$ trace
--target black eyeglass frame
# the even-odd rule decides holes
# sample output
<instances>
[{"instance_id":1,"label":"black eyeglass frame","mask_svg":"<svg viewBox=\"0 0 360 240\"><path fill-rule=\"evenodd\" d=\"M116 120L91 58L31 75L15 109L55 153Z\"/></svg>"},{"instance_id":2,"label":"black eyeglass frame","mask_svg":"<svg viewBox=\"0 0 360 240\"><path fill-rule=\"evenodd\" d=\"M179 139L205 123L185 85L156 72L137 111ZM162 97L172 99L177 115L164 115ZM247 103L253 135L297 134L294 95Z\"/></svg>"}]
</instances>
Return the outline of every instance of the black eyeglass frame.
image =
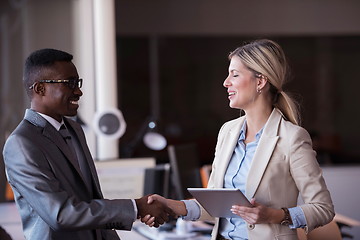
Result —
<instances>
[{"instance_id":1,"label":"black eyeglass frame","mask_svg":"<svg viewBox=\"0 0 360 240\"><path fill-rule=\"evenodd\" d=\"M37 81L29 87L29 89L33 89L35 84L38 82L49 83L67 83L67 84L71 89L75 89L75 87L81 88L83 83L83 79L79 78L81 79L69 79L51 80L39 80Z\"/></svg>"}]
</instances>

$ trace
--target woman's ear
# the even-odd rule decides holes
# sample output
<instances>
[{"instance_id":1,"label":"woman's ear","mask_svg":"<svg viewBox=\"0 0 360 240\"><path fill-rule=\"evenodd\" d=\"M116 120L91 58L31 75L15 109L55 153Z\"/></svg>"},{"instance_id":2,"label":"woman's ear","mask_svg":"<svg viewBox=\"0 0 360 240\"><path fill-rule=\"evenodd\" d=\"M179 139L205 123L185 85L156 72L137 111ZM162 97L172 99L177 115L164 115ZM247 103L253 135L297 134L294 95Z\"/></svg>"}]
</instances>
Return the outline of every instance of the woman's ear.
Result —
<instances>
[{"instance_id":1,"label":"woman's ear","mask_svg":"<svg viewBox=\"0 0 360 240\"><path fill-rule=\"evenodd\" d=\"M259 89L263 89L268 81L268 78L265 76L261 74L261 76L257 78L257 88Z\"/></svg>"}]
</instances>

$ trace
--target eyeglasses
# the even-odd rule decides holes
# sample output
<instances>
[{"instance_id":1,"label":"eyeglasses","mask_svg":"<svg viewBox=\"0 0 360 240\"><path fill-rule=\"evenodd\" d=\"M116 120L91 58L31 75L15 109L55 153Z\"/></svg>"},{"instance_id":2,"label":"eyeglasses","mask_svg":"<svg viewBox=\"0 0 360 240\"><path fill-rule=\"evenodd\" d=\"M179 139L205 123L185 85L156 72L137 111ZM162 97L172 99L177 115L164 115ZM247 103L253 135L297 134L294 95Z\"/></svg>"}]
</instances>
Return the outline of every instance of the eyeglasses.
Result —
<instances>
[{"instance_id":1,"label":"eyeglasses","mask_svg":"<svg viewBox=\"0 0 360 240\"><path fill-rule=\"evenodd\" d=\"M70 79L66 80L40 80L36 82L52 83L66 83L69 88L74 89L77 87L80 88L82 87L83 79ZM33 89L36 83L35 81L35 83L30 86L29 89Z\"/></svg>"}]
</instances>

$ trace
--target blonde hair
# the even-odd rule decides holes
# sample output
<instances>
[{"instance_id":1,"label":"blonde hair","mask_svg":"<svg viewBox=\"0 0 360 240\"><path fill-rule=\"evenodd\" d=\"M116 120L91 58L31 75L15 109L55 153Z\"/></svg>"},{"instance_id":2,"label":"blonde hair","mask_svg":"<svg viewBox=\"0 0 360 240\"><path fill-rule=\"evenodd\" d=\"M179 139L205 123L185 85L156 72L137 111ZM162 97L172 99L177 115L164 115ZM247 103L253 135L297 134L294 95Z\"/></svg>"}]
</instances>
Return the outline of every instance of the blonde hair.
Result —
<instances>
[{"instance_id":1,"label":"blonde hair","mask_svg":"<svg viewBox=\"0 0 360 240\"><path fill-rule=\"evenodd\" d=\"M239 57L245 66L254 72L255 77L265 76L270 84L270 92L272 99L272 105L280 110L284 115L286 119L297 125L300 125L300 117L297 103L286 93L284 92L282 88L287 79L288 71L287 61L286 60L285 55L281 47L273 41L266 39L259 40L256 40L243 46L239 47L229 54L229 60L234 56Z\"/></svg>"}]
</instances>

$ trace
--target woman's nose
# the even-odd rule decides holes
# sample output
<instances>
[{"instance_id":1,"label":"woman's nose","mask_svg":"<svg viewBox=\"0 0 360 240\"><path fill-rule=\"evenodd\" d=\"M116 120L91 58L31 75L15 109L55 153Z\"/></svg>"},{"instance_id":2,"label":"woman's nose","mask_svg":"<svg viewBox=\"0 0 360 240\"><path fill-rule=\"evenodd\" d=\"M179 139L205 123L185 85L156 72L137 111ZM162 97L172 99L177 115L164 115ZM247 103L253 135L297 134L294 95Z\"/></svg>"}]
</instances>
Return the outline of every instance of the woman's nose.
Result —
<instances>
[{"instance_id":1,"label":"woman's nose","mask_svg":"<svg viewBox=\"0 0 360 240\"><path fill-rule=\"evenodd\" d=\"M224 80L223 85L226 89L229 85L228 77Z\"/></svg>"}]
</instances>

